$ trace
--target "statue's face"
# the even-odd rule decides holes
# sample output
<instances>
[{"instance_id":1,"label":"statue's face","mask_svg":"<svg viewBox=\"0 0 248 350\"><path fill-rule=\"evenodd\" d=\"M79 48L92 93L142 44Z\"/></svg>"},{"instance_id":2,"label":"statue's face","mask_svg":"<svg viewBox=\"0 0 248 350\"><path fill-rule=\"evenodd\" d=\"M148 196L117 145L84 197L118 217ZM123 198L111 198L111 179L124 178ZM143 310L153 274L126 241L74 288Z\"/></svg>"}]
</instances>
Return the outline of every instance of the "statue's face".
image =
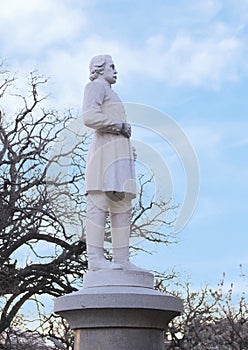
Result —
<instances>
[{"instance_id":1,"label":"statue's face","mask_svg":"<svg viewBox=\"0 0 248 350\"><path fill-rule=\"evenodd\" d=\"M103 78L109 83L112 84L116 83L117 77L117 71L113 62L111 58L107 58L102 77Z\"/></svg>"}]
</instances>

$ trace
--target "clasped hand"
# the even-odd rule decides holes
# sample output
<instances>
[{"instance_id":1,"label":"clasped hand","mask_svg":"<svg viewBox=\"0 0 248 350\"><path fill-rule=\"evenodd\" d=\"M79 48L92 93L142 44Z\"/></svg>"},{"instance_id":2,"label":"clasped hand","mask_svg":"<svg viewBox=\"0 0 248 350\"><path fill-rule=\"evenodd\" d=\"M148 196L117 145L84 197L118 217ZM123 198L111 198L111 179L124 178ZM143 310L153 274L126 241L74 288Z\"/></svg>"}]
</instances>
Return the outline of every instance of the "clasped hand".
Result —
<instances>
[{"instance_id":1,"label":"clasped hand","mask_svg":"<svg viewBox=\"0 0 248 350\"><path fill-rule=\"evenodd\" d=\"M121 134L125 137L128 138L132 137L131 136L131 125L128 123L122 123L122 127L120 133Z\"/></svg>"}]
</instances>

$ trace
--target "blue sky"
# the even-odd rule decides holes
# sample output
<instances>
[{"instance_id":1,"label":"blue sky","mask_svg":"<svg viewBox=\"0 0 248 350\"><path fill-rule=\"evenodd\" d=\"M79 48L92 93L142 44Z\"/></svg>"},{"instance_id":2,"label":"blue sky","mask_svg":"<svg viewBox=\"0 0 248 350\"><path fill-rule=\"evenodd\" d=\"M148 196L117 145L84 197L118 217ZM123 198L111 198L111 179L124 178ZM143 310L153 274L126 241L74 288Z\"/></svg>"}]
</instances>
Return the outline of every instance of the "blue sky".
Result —
<instances>
[{"instance_id":1,"label":"blue sky","mask_svg":"<svg viewBox=\"0 0 248 350\"><path fill-rule=\"evenodd\" d=\"M200 193L195 211L187 226L177 234L178 245L157 248L153 256L139 256L134 259L146 268L165 270L174 267L184 276L189 275L196 286L207 283L216 284L225 270L228 281L236 283L237 289L241 288L239 277L239 264L243 265L244 272L248 271L247 201L248 195L247 181L248 129L247 111L248 69L247 57L248 51L248 2L244 0L179 0L175 1L165 0L143 1L115 0L0 0L0 57L5 58L10 68L23 76L36 69L50 77L49 87L51 94L51 103L59 109L69 106L80 112L82 103L83 89L88 80L88 62L93 55L101 53L111 53L119 72L118 84L114 88L123 101L149 106L171 117L184 131L193 146L198 158L200 173ZM184 175L172 168L172 175L175 191L175 201L182 202L183 185L177 186L177 178Z\"/></svg>"}]
</instances>

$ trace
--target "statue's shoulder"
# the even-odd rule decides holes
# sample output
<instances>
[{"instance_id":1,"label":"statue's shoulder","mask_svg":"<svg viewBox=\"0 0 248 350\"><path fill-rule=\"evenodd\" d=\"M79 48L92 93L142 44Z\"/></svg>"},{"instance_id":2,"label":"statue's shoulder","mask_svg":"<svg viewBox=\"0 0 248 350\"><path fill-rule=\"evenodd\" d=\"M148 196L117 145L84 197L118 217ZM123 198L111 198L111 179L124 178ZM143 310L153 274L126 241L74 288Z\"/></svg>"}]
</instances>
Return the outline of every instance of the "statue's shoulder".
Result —
<instances>
[{"instance_id":1,"label":"statue's shoulder","mask_svg":"<svg viewBox=\"0 0 248 350\"><path fill-rule=\"evenodd\" d=\"M100 90L104 91L105 90L105 86L104 85L100 80L95 79L95 80L88 82L85 87L85 90L93 90L97 91L95 90L102 91Z\"/></svg>"}]
</instances>

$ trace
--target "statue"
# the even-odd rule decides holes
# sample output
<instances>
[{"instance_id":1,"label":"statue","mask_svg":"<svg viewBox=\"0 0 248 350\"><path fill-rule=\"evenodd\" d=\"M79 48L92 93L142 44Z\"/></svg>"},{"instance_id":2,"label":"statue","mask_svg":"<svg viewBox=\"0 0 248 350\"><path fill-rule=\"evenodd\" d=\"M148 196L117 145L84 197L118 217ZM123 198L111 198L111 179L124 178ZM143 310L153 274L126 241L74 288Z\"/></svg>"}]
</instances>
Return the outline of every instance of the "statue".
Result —
<instances>
[{"instance_id":1,"label":"statue","mask_svg":"<svg viewBox=\"0 0 248 350\"><path fill-rule=\"evenodd\" d=\"M86 226L86 239L89 271L114 269L135 270L141 270L129 261L129 240L130 232L132 200L136 195L134 161L134 154L130 143L131 125L127 122L124 106L111 86L117 82L117 71L110 55L99 55L92 58L90 62L90 81L85 87L83 107L83 119L86 126L95 130L90 146L87 159L85 188L87 197ZM111 262L104 258L104 243L106 220L108 213L110 217L113 258Z\"/></svg>"},{"instance_id":2,"label":"statue","mask_svg":"<svg viewBox=\"0 0 248 350\"><path fill-rule=\"evenodd\" d=\"M86 237L89 272L84 274L83 281L83 287L80 291L62 296L55 300L55 312L66 318L75 333L75 350L85 350L100 349L104 350L129 349L164 349L164 329L171 320L182 312L183 307L181 299L154 290L154 277L152 273L139 268L129 261L129 246L132 200L136 196L134 164L135 156L130 145L131 127L127 121L124 106L111 87L116 82L117 72L111 57L107 55L100 55L92 58L90 65L90 81L85 88L83 110L83 118L85 125L94 130L87 158L85 184L87 202L86 223ZM106 220L108 214L110 219L113 253L113 258L111 262L104 258L104 243Z\"/></svg>"}]
</instances>

